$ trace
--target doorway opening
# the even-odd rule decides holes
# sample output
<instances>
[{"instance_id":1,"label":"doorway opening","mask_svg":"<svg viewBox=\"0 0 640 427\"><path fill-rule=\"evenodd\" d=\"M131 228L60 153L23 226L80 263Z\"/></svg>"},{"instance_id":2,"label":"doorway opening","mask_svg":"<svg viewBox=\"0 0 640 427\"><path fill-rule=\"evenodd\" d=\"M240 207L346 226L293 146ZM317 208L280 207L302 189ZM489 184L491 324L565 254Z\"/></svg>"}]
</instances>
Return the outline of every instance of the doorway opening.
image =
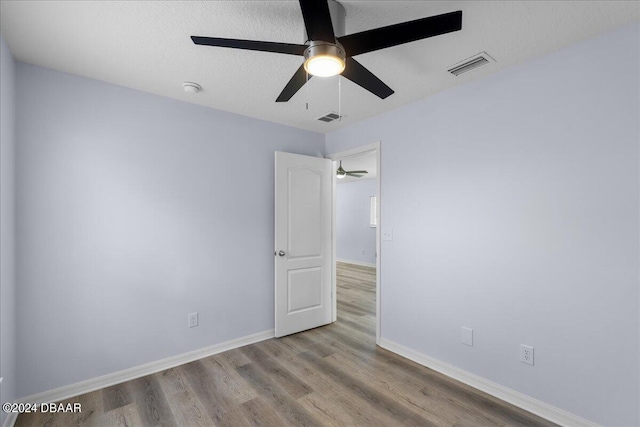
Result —
<instances>
[{"instance_id":1,"label":"doorway opening","mask_svg":"<svg viewBox=\"0 0 640 427\"><path fill-rule=\"evenodd\" d=\"M333 320L338 322L360 334L375 336L376 345L380 340L380 266L381 262L380 251L380 142L327 156L333 161L333 188L332 250L333 276L332 284L333 290ZM348 173L352 171L367 171L367 173Z\"/></svg>"}]
</instances>

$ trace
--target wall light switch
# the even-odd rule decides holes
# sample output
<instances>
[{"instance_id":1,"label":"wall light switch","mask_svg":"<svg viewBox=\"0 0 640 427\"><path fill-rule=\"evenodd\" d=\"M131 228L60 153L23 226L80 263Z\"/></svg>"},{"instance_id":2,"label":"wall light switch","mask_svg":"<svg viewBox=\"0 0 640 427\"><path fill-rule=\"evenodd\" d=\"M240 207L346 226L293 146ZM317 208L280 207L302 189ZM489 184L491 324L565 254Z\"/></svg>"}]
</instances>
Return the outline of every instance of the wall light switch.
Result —
<instances>
[{"instance_id":1,"label":"wall light switch","mask_svg":"<svg viewBox=\"0 0 640 427\"><path fill-rule=\"evenodd\" d=\"M461 342L466 345L474 347L473 346L473 329L465 327L461 327Z\"/></svg>"},{"instance_id":2,"label":"wall light switch","mask_svg":"<svg viewBox=\"0 0 640 427\"><path fill-rule=\"evenodd\" d=\"M393 241L393 229L386 229L382 230L382 240L387 241Z\"/></svg>"}]
</instances>

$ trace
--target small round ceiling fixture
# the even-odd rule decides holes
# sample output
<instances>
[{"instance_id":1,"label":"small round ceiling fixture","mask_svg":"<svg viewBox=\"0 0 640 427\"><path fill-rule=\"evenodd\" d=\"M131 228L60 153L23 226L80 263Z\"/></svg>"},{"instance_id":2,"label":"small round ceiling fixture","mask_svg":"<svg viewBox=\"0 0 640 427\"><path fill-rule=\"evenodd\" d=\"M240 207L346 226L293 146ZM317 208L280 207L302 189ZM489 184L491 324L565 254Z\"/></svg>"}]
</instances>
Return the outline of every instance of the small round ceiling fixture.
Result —
<instances>
[{"instance_id":1,"label":"small round ceiling fixture","mask_svg":"<svg viewBox=\"0 0 640 427\"><path fill-rule=\"evenodd\" d=\"M342 73L345 68L345 54L344 50L340 45L326 42L317 42L311 41L309 46L304 53L305 58L304 67L309 74L320 77L330 77Z\"/></svg>"},{"instance_id":2,"label":"small round ceiling fixture","mask_svg":"<svg viewBox=\"0 0 640 427\"><path fill-rule=\"evenodd\" d=\"M202 90L201 86L199 84L192 82L185 82L182 84L184 92L191 94L195 94Z\"/></svg>"}]
</instances>

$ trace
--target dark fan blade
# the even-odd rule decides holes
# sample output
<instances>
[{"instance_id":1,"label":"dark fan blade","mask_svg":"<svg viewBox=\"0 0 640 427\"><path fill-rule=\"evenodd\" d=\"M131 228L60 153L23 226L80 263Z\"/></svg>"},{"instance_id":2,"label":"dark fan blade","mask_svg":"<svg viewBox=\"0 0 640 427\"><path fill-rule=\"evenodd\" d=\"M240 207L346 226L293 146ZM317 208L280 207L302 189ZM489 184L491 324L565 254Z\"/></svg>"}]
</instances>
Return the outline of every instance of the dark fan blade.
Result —
<instances>
[{"instance_id":1,"label":"dark fan blade","mask_svg":"<svg viewBox=\"0 0 640 427\"><path fill-rule=\"evenodd\" d=\"M462 11L457 11L448 13L406 22L362 32L348 35L338 38L338 40L343 46L348 56L353 56L422 39L460 30L462 26Z\"/></svg>"},{"instance_id":2,"label":"dark fan blade","mask_svg":"<svg viewBox=\"0 0 640 427\"><path fill-rule=\"evenodd\" d=\"M359 177L357 178L363 177L363 175L350 173L346 173L347 176Z\"/></svg>"},{"instance_id":3,"label":"dark fan blade","mask_svg":"<svg viewBox=\"0 0 640 427\"><path fill-rule=\"evenodd\" d=\"M358 171L345 171L348 173L362 174L366 174L369 173L365 170L360 170Z\"/></svg>"},{"instance_id":4,"label":"dark fan blade","mask_svg":"<svg viewBox=\"0 0 640 427\"><path fill-rule=\"evenodd\" d=\"M276 100L276 102L285 102L289 101L294 94L307 82L307 74L304 68L304 64L299 67L299 68L292 77L285 87ZM313 75L308 75L309 80Z\"/></svg>"},{"instance_id":5,"label":"dark fan blade","mask_svg":"<svg viewBox=\"0 0 640 427\"><path fill-rule=\"evenodd\" d=\"M301 0L299 1L308 38L313 41L324 41L334 43L335 39L329 8L326 0Z\"/></svg>"},{"instance_id":6,"label":"dark fan blade","mask_svg":"<svg viewBox=\"0 0 640 427\"><path fill-rule=\"evenodd\" d=\"M382 99L384 99L395 92L368 70L354 59L350 57L346 59L346 66L341 75L345 77L369 91Z\"/></svg>"},{"instance_id":7,"label":"dark fan blade","mask_svg":"<svg viewBox=\"0 0 640 427\"><path fill-rule=\"evenodd\" d=\"M245 40L206 37L192 36L190 37L196 45L203 45L242 49L278 53L296 55L304 55L304 51L308 46L295 44Z\"/></svg>"}]
</instances>

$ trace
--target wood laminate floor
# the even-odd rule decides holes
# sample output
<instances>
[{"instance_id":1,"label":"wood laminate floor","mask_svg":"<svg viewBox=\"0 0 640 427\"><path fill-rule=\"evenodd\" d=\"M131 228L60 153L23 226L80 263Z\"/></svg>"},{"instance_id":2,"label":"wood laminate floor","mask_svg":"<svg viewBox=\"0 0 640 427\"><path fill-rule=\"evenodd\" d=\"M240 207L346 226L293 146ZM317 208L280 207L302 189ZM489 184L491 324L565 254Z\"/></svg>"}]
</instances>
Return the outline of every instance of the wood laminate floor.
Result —
<instances>
[{"instance_id":1,"label":"wood laminate floor","mask_svg":"<svg viewBox=\"0 0 640 427\"><path fill-rule=\"evenodd\" d=\"M15 426L291 426L550 426L554 424L422 366L375 346L375 269L338 263L338 321L330 325L279 339L272 339L219 354L171 369L70 399L64 402L82 403L82 412L75 414L21 414Z\"/></svg>"}]
</instances>

